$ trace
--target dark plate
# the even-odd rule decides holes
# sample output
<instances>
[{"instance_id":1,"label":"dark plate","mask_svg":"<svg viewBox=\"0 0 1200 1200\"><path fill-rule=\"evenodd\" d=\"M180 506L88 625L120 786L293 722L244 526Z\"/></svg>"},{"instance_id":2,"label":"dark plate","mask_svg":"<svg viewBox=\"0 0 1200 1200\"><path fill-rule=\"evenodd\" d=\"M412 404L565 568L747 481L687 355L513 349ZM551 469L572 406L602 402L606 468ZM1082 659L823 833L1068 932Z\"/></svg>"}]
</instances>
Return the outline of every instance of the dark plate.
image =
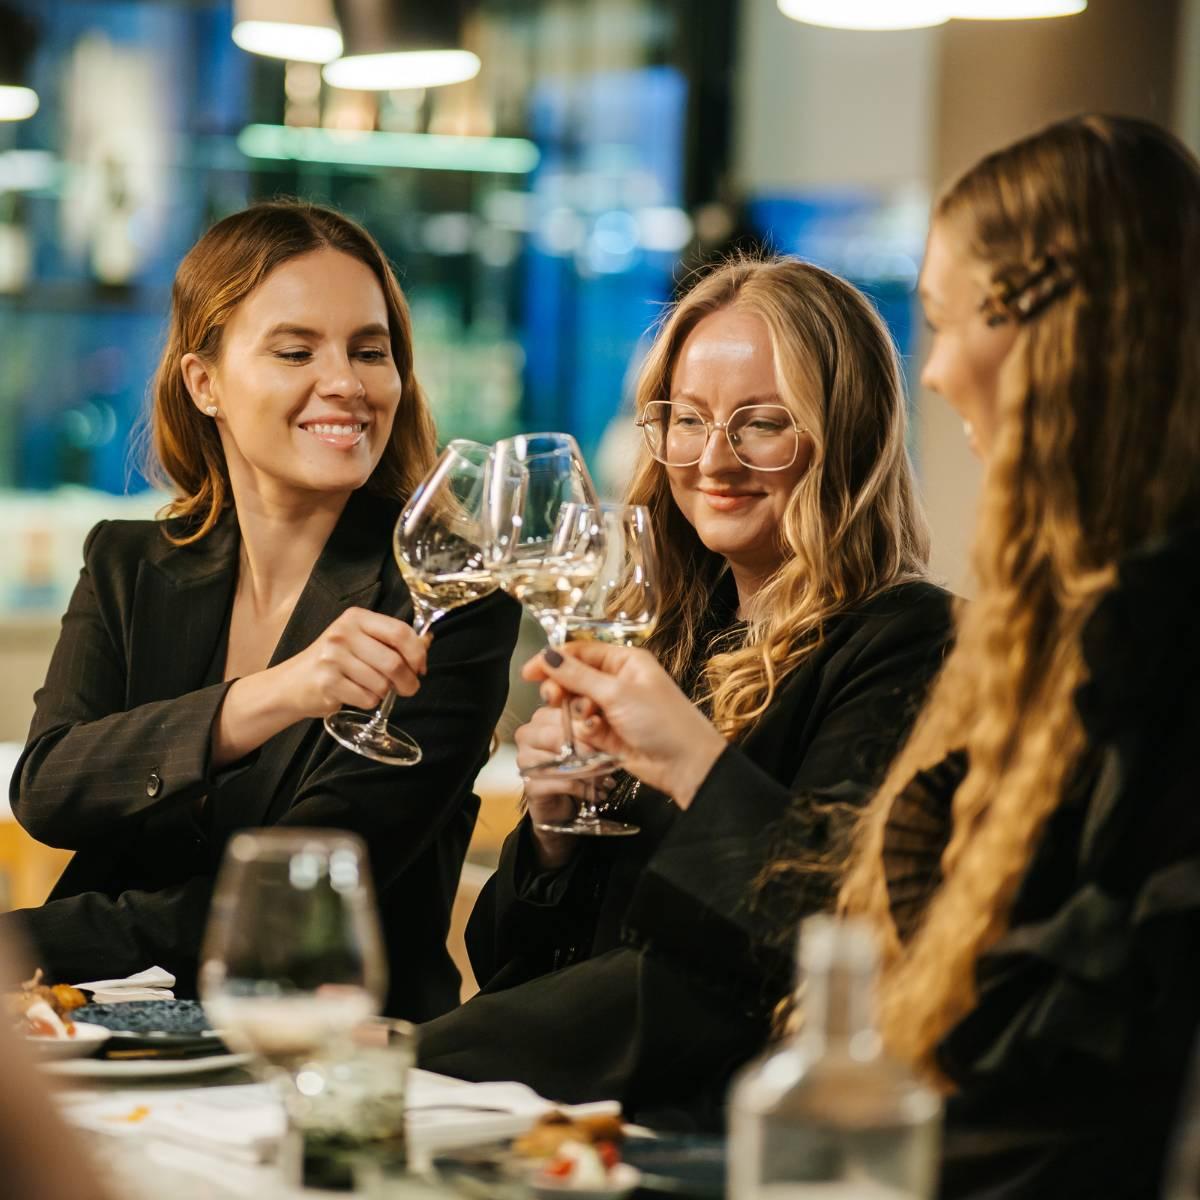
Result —
<instances>
[{"instance_id":1,"label":"dark plate","mask_svg":"<svg viewBox=\"0 0 1200 1200\"><path fill-rule=\"evenodd\" d=\"M111 1030L143 1034L166 1034L196 1036L212 1028L200 1003L194 1000L151 1000L106 1004L88 1004L78 1009L72 1014L75 1019L103 1026Z\"/></svg>"},{"instance_id":2,"label":"dark plate","mask_svg":"<svg viewBox=\"0 0 1200 1200\"><path fill-rule=\"evenodd\" d=\"M162 1000L84 1005L72 1014L74 1019L105 1027L115 1034L104 1046L100 1057L116 1058L186 1058L225 1054L230 1051L212 1031L202 1006L195 1000Z\"/></svg>"},{"instance_id":3,"label":"dark plate","mask_svg":"<svg viewBox=\"0 0 1200 1200\"><path fill-rule=\"evenodd\" d=\"M670 1196L680 1200L723 1200L725 1193L725 1140L697 1135L667 1135L657 1139L629 1137L622 1145L622 1159L642 1172L634 1197ZM531 1193L531 1166L528 1160L515 1159L505 1144L494 1143L440 1154L432 1162L439 1176L461 1196L483 1200L527 1200Z\"/></svg>"},{"instance_id":4,"label":"dark plate","mask_svg":"<svg viewBox=\"0 0 1200 1200\"><path fill-rule=\"evenodd\" d=\"M696 1135L666 1135L655 1139L628 1138L622 1148L622 1158L640 1171L642 1176L637 1195L667 1195L695 1200L721 1200L725 1195L726 1149L724 1138Z\"/></svg>"}]
</instances>

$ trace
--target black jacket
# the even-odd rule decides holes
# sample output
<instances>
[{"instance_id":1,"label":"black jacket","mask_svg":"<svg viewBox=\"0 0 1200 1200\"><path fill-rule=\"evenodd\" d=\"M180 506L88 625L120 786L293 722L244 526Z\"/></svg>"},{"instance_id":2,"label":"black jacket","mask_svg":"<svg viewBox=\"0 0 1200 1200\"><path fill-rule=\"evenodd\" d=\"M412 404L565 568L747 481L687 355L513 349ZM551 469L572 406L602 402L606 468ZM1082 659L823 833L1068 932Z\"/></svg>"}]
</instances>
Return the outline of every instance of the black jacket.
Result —
<instances>
[{"instance_id":1,"label":"black jacket","mask_svg":"<svg viewBox=\"0 0 1200 1200\"><path fill-rule=\"evenodd\" d=\"M1200 1019L1200 779L1195 759L1200 733L1200 529L1182 531L1130 555L1085 628L1082 645L1089 677L1075 697L1088 745L1072 788L1046 824L1013 902L1008 930L976 963L977 1004L938 1046L939 1065L959 1088L947 1103L941 1195L949 1200L1148 1200L1161 1194L1161 1176ZM911 866L918 848L927 865L924 896L889 866L889 897L899 930L909 931L937 881L937 865L951 833L953 795L968 769L967 757L960 751L915 779L898 798L884 843ZM907 836L891 834L903 808ZM913 831L920 829L927 846L913 846Z\"/></svg>"},{"instance_id":2,"label":"black jacket","mask_svg":"<svg viewBox=\"0 0 1200 1200\"><path fill-rule=\"evenodd\" d=\"M229 837L238 829L275 824L350 829L366 838L392 972L387 1012L419 1020L439 1014L457 1003L458 974L444 946L452 903L479 802L470 790L504 702L520 610L511 600L495 595L445 618L435 627L428 676L416 697L398 700L393 713L425 751L420 765L404 768L379 764L340 748L314 719L284 729L245 759L218 772L210 769L210 729L227 690L217 652L226 638L241 540L232 510L204 540L182 548L171 545L156 521L101 522L86 539L84 568L72 598L12 786L12 809L23 826L39 841L77 851L45 905L0 917L31 943L36 962L58 981L120 976L157 963L176 973L178 995L194 994L198 951L217 867ZM388 549L397 505L355 492L323 550L270 661L275 664L303 650L346 608L356 605L410 619L412 602Z\"/></svg>"},{"instance_id":3,"label":"black jacket","mask_svg":"<svg viewBox=\"0 0 1200 1200\"><path fill-rule=\"evenodd\" d=\"M725 750L685 813L650 789L640 789L630 815L644 830L636 837L582 844L571 865L554 874L535 873L527 821L508 838L498 868L471 917L467 944L483 991L458 1010L421 1027L419 1064L468 1079L517 1079L560 1101L618 1098L628 1111L661 1124L716 1126L730 1073L764 1044L772 1008L789 987L795 923L830 899L831 882L814 878L805 897L782 908L763 903L762 868L792 850L819 851L830 838L830 812L867 800L907 729L943 656L951 625L948 595L930 584L912 583L896 588L830 623L820 646L785 680L767 713L739 745Z\"/></svg>"}]
</instances>

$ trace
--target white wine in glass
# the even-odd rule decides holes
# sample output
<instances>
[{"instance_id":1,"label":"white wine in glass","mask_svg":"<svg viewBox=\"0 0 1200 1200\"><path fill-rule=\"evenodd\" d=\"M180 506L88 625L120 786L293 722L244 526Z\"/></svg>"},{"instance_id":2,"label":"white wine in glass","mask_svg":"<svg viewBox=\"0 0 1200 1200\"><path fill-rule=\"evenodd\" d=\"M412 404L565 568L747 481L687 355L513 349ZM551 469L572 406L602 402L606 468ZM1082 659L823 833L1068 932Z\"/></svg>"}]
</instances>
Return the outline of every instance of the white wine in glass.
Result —
<instances>
[{"instance_id":1,"label":"white wine in glass","mask_svg":"<svg viewBox=\"0 0 1200 1200\"><path fill-rule=\"evenodd\" d=\"M654 619L642 620L610 619L573 616L567 623L567 641L594 641L623 646L642 646L654 631L655 623Z\"/></svg>"},{"instance_id":2,"label":"white wine in glass","mask_svg":"<svg viewBox=\"0 0 1200 1200\"><path fill-rule=\"evenodd\" d=\"M589 586L576 598L564 620L566 641L597 641L626 646L642 645L652 633L659 613L658 576L654 540L648 511L644 506L601 504L595 509L605 532L603 560ZM536 825L540 830L584 836L626 836L640 832L637 824L601 816L594 781L587 789L587 795L575 817L570 822L546 822Z\"/></svg>"},{"instance_id":3,"label":"white wine in glass","mask_svg":"<svg viewBox=\"0 0 1200 1200\"><path fill-rule=\"evenodd\" d=\"M603 558L604 528L598 517L596 493L573 437L559 433L524 434L495 444L491 467L496 483L489 486L485 517L487 558L502 586L538 620L553 648L566 641L565 621L595 577ZM522 770L523 776L576 778L609 771L615 764L611 756L595 751L580 754L573 740L569 710L564 705L562 746L554 758ZM525 471L524 490L517 492L505 485L505 473L518 463Z\"/></svg>"},{"instance_id":4,"label":"white wine in glass","mask_svg":"<svg viewBox=\"0 0 1200 1200\"><path fill-rule=\"evenodd\" d=\"M492 449L481 444L459 439L450 442L427 477L418 485L395 525L392 551L413 600L413 629L419 635L447 612L482 598L499 586L485 558L481 520L486 476L499 488L499 478L519 493L523 478L519 464L510 464L501 478L486 474ZM415 765L423 756L415 740L390 720L396 694L390 690L373 714L345 708L325 719L325 728L342 746L366 757L392 765Z\"/></svg>"}]
</instances>

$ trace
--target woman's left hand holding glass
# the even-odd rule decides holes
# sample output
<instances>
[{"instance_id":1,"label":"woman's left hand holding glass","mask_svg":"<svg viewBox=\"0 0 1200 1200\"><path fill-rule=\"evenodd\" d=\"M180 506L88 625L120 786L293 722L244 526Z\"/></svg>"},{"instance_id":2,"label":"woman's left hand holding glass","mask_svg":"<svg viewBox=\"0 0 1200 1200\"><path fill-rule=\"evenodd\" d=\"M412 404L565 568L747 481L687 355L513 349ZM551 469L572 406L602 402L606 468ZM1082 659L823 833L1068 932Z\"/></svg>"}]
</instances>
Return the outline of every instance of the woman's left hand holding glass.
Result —
<instances>
[{"instance_id":1,"label":"woman's left hand holding glass","mask_svg":"<svg viewBox=\"0 0 1200 1200\"><path fill-rule=\"evenodd\" d=\"M670 796L680 808L686 809L728 743L702 712L694 705L648 651L596 641L569 642L560 653L550 649L530 660L521 671L525 679L542 683L542 696L553 705L569 694L578 725L578 736L598 749L619 758L623 767L645 783Z\"/></svg>"}]
</instances>

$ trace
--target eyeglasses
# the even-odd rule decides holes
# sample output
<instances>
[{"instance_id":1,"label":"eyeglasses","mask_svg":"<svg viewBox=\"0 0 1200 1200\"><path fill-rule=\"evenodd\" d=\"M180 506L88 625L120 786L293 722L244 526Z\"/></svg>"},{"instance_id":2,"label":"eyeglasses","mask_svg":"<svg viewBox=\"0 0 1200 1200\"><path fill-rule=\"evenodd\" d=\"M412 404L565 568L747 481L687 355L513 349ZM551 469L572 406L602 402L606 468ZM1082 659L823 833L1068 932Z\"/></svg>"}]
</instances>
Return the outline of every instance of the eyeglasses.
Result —
<instances>
[{"instance_id":1,"label":"eyeglasses","mask_svg":"<svg viewBox=\"0 0 1200 1200\"><path fill-rule=\"evenodd\" d=\"M678 402L654 401L647 404L637 424L642 429L650 453L658 462L675 467L691 466L699 462L714 433L719 430L723 432L737 461L747 468L763 471L776 471L788 468L796 461L799 448L799 435L807 431L796 423L789 409L779 404L749 405L739 409L726 421L711 421L690 405Z\"/></svg>"}]
</instances>

